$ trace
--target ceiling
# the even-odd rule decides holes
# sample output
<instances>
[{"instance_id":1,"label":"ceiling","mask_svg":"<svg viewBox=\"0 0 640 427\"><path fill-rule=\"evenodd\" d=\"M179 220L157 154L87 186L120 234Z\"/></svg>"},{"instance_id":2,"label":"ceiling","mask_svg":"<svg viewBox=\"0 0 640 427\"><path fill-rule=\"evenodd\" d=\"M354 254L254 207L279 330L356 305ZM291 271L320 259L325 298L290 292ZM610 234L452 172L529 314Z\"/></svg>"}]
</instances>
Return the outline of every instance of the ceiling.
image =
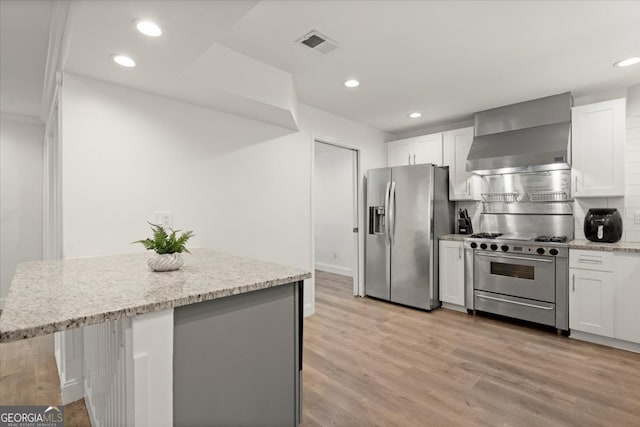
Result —
<instances>
[{"instance_id":1,"label":"ceiling","mask_svg":"<svg viewBox=\"0 0 640 427\"><path fill-rule=\"evenodd\" d=\"M600 1L596 2L452 1L268 1L259 3L232 29L223 42L231 48L292 73L299 99L303 102L388 132L398 133L467 117L476 111L571 90L577 96L640 83L640 65L625 69L611 67L615 61L631 56L640 56L640 2ZM317 30L339 43L339 48L330 54L323 55L292 42L311 30ZM349 78L357 78L362 84L356 89L346 89L342 83ZM420 110L421 119L408 119L408 113Z\"/></svg>"},{"instance_id":2,"label":"ceiling","mask_svg":"<svg viewBox=\"0 0 640 427\"><path fill-rule=\"evenodd\" d=\"M576 97L640 84L640 66L614 69L613 62L640 53L640 2L597 1L593 2L458 1L454 2L424 1L71 1L71 39L65 70L206 105L206 98L221 92L211 77L224 55L219 51L228 48L292 74L299 101L388 132L399 133L469 118L473 112L571 90ZM52 1L1 1L1 106L3 111L33 115L39 112ZM325 56L293 42L311 30L317 30L337 41L340 48ZM137 34L131 20L144 17L155 20L165 32L158 40ZM122 69L111 62L111 53L129 53L139 61L135 69ZM352 77L362 82L358 88L346 89L342 82ZM409 112L421 111L420 119L408 119Z\"/></svg>"},{"instance_id":3,"label":"ceiling","mask_svg":"<svg viewBox=\"0 0 640 427\"><path fill-rule=\"evenodd\" d=\"M45 68L53 3L49 1L0 1L0 111L5 112L36 117L40 115Z\"/></svg>"}]
</instances>

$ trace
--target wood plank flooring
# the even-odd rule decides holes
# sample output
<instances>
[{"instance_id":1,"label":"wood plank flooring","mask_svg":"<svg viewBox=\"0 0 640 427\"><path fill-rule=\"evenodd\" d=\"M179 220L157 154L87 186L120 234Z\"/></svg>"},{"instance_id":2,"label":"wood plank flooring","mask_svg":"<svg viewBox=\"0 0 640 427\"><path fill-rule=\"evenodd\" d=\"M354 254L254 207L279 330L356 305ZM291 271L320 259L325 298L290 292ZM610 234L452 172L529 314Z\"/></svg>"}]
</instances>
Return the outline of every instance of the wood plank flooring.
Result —
<instances>
[{"instance_id":1,"label":"wood plank flooring","mask_svg":"<svg viewBox=\"0 0 640 427\"><path fill-rule=\"evenodd\" d=\"M351 278L317 271L316 276L316 314L305 320L304 379L304 426L640 426L640 355L560 337L549 331L496 319L442 310L427 313L367 298L352 297ZM0 345L0 404L47 404L60 402L59 386L53 353L53 339L49 336ZM65 425L88 426L89 422L83 400L65 406Z\"/></svg>"},{"instance_id":2,"label":"wood plank flooring","mask_svg":"<svg viewBox=\"0 0 640 427\"><path fill-rule=\"evenodd\" d=\"M61 405L60 385L54 353L53 335L49 335L8 343L0 344L0 405ZM83 399L64 406L65 426L74 427L87 427L91 426Z\"/></svg>"},{"instance_id":3,"label":"wood plank flooring","mask_svg":"<svg viewBox=\"0 0 640 427\"><path fill-rule=\"evenodd\" d=\"M351 278L316 271L316 314L305 321L304 384L304 425L370 426L640 426L640 355L574 340L530 326L482 316L474 316L441 309L428 313L367 298L352 297Z\"/></svg>"}]
</instances>

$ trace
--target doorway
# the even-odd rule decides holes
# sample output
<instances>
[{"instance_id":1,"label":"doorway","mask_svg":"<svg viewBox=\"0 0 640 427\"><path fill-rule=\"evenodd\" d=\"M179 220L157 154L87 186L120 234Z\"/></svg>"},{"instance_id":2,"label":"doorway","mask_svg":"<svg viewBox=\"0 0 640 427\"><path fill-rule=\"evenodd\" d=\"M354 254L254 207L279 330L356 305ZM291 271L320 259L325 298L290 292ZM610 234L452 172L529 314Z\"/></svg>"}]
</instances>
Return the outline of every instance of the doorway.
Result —
<instances>
[{"instance_id":1,"label":"doorway","mask_svg":"<svg viewBox=\"0 0 640 427\"><path fill-rule=\"evenodd\" d=\"M359 154L358 150L322 141L314 140L313 206L314 228L314 248L315 270L341 276L337 282L351 283L353 295L359 295L359 258L358 199Z\"/></svg>"}]
</instances>

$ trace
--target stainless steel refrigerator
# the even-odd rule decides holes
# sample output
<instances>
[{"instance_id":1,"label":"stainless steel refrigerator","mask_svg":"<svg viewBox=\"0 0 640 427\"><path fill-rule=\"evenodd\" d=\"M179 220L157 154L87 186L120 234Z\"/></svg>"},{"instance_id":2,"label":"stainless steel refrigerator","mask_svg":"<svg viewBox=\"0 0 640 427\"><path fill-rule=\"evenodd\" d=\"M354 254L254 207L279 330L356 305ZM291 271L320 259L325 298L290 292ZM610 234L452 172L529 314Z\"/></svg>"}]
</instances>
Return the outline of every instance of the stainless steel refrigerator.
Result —
<instances>
[{"instance_id":1,"label":"stainless steel refrigerator","mask_svg":"<svg viewBox=\"0 0 640 427\"><path fill-rule=\"evenodd\" d=\"M367 225L365 263L365 293L369 296L413 307L430 310L440 305L438 287L438 236L454 232L454 204L448 200L448 168L427 164L368 170L367 176Z\"/></svg>"}]
</instances>

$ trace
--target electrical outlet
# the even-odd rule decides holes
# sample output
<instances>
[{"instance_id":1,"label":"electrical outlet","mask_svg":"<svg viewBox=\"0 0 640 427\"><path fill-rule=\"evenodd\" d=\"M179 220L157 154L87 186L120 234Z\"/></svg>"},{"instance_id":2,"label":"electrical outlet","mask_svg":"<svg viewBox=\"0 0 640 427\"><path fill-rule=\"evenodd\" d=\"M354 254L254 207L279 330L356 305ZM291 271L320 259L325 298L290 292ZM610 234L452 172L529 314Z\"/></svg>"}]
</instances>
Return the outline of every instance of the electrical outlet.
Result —
<instances>
[{"instance_id":1,"label":"electrical outlet","mask_svg":"<svg viewBox=\"0 0 640 427\"><path fill-rule=\"evenodd\" d=\"M640 211L636 211L635 213L634 211L634 223L636 224L640 224Z\"/></svg>"},{"instance_id":2,"label":"electrical outlet","mask_svg":"<svg viewBox=\"0 0 640 427\"><path fill-rule=\"evenodd\" d=\"M336 259L337 259L337 252L333 252L333 258Z\"/></svg>"},{"instance_id":3,"label":"electrical outlet","mask_svg":"<svg viewBox=\"0 0 640 427\"><path fill-rule=\"evenodd\" d=\"M153 223L161 226L165 228L171 228L173 225L173 217L171 211L153 211Z\"/></svg>"}]
</instances>

